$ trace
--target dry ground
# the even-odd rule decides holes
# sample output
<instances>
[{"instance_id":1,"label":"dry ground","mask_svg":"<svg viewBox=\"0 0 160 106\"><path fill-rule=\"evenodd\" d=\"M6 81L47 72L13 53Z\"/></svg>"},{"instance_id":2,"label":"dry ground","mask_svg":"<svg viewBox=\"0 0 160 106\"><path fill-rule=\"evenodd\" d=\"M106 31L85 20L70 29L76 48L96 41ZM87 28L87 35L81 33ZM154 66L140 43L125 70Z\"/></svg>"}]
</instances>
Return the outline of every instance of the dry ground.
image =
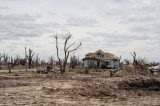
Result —
<instances>
[{"instance_id":1,"label":"dry ground","mask_svg":"<svg viewBox=\"0 0 160 106\"><path fill-rule=\"evenodd\" d=\"M9 74L5 70L1 70L0 75L0 106L160 106L160 76L153 77L153 76L149 77L139 76L120 76L120 74L115 75L114 77L110 78L108 72L92 72L89 74L85 74L81 73L77 70L69 71L63 75L56 73L51 72L47 75L43 74L37 74L35 70L30 70L26 72L22 70L16 70Z\"/></svg>"}]
</instances>

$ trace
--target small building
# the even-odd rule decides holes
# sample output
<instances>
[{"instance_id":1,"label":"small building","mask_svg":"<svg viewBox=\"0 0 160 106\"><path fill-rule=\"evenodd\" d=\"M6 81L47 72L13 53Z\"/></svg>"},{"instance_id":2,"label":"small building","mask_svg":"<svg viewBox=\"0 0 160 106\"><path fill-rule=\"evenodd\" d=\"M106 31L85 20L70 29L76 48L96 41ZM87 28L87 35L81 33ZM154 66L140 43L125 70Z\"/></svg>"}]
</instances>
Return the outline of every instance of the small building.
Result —
<instances>
[{"instance_id":1,"label":"small building","mask_svg":"<svg viewBox=\"0 0 160 106\"><path fill-rule=\"evenodd\" d=\"M120 62L116 56L110 53L104 52L101 50L99 50L93 53L90 53L86 54L84 59L82 59L84 64L84 67L87 68L103 68L114 69L118 69L119 67Z\"/></svg>"}]
</instances>

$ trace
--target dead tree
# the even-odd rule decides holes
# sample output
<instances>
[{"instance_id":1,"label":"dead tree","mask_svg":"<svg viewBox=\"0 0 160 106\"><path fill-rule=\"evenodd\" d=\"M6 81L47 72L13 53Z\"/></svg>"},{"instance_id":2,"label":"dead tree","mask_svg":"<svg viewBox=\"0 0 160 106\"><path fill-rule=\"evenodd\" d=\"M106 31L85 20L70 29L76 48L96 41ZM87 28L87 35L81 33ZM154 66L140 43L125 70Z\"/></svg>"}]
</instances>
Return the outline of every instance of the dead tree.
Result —
<instances>
[{"instance_id":1,"label":"dead tree","mask_svg":"<svg viewBox=\"0 0 160 106\"><path fill-rule=\"evenodd\" d=\"M27 50L25 46L25 71L27 71Z\"/></svg>"},{"instance_id":2,"label":"dead tree","mask_svg":"<svg viewBox=\"0 0 160 106\"><path fill-rule=\"evenodd\" d=\"M158 62L151 62L147 65L150 67L154 67L160 65L160 63Z\"/></svg>"},{"instance_id":3,"label":"dead tree","mask_svg":"<svg viewBox=\"0 0 160 106\"><path fill-rule=\"evenodd\" d=\"M120 57L115 56L120 63L122 56L118 56Z\"/></svg>"},{"instance_id":4,"label":"dead tree","mask_svg":"<svg viewBox=\"0 0 160 106\"><path fill-rule=\"evenodd\" d=\"M7 67L9 71L9 73L11 73L11 69L12 61L12 57L9 57L8 54L7 55L4 51L3 56L4 64L8 66Z\"/></svg>"},{"instance_id":5,"label":"dead tree","mask_svg":"<svg viewBox=\"0 0 160 106\"><path fill-rule=\"evenodd\" d=\"M34 54L35 55L33 51L30 49L29 50L29 54L27 55L28 63L28 67L30 70L32 65L33 59Z\"/></svg>"},{"instance_id":6,"label":"dead tree","mask_svg":"<svg viewBox=\"0 0 160 106\"><path fill-rule=\"evenodd\" d=\"M149 71L149 67L156 66L158 66L160 64L155 62L149 62L145 60L147 59L139 58L137 60L136 54L134 51L133 53L129 53L132 55L133 59L133 66L135 69L135 73L137 70L139 74L143 74L144 75L149 74L148 69ZM152 73L152 72L151 71L151 73Z\"/></svg>"},{"instance_id":7,"label":"dead tree","mask_svg":"<svg viewBox=\"0 0 160 106\"><path fill-rule=\"evenodd\" d=\"M12 68L16 66L16 65L20 65L20 56L17 55L15 58L10 57L10 63Z\"/></svg>"},{"instance_id":8,"label":"dead tree","mask_svg":"<svg viewBox=\"0 0 160 106\"><path fill-rule=\"evenodd\" d=\"M141 63L142 63L142 60L139 59L138 61L137 58L136 52L133 51L133 53L130 52L131 56L132 54L133 60L133 66L135 69L135 74L136 74L138 70L138 74L139 73L143 72L143 67ZM144 62L144 61L143 60L143 62Z\"/></svg>"},{"instance_id":9,"label":"dead tree","mask_svg":"<svg viewBox=\"0 0 160 106\"><path fill-rule=\"evenodd\" d=\"M40 63L39 53L38 52L36 56L35 63L35 64L37 68Z\"/></svg>"},{"instance_id":10,"label":"dead tree","mask_svg":"<svg viewBox=\"0 0 160 106\"><path fill-rule=\"evenodd\" d=\"M13 65L14 63L14 67L16 65L20 65L20 56L18 54L14 60Z\"/></svg>"},{"instance_id":11,"label":"dead tree","mask_svg":"<svg viewBox=\"0 0 160 106\"><path fill-rule=\"evenodd\" d=\"M125 64L128 65L130 64L130 60L128 59L124 59Z\"/></svg>"},{"instance_id":12,"label":"dead tree","mask_svg":"<svg viewBox=\"0 0 160 106\"><path fill-rule=\"evenodd\" d=\"M3 56L3 61L4 65L6 65L8 61L8 53L7 55L4 51L2 58Z\"/></svg>"},{"instance_id":13,"label":"dead tree","mask_svg":"<svg viewBox=\"0 0 160 106\"><path fill-rule=\"evenodd\" d=\"M67 34L63 37L64 41L64 59L61 59L59 56L59 50L58 41L58 37L57 33L55 37L56 41L56 47L57 55L59 62L59 63L61 74L64 74L66 70L67 61L69 56L71 52L76 51L81 45L81 41L78 46L77 44L77 47L76 47L72 49L71 49L75 44L75 42L68 46L68 42L71 38L73 36L69 33Z\"/></svg>"},{"instance_id":14,"label":"dead tree","mask_svg":"<svg viewBox=\"0 0 160 106\"><path fill-rule=\"evenodd\" d=\"M136 55L136 52L133 51L133 53L130 52L131 56L132 54L133 60L133 65L135 69L138 69L139 64L138 63Z\"/></svg>"},{"instance_id":15,"label":"dead tree","mask_svg":"<svg viewBox=\"0 0 160 106\"><path fill-rule=\"evenodd\" d=\"M0 52L0 69L2 69L1 64L2 66L2 60L3 56Z\"/></svg>"},{"instance_id":16,"label":"dead tree","mask_svg":"<svg viewBox=\"0 0 160 106\"><path fill-rule=\"evenodd\" d=\"M74 69L79 63L79 59L74 55L70 57L70 68Z\"/></svg>"},{"instance_id":17,"label":"dead tree","mask_svg":"<svg viewBox=\"0 0 160 106\"><path fill-rule=\"evenodd\" d=\"M54 57L52 56L50 57L49 58L49 64L51 67L52 68L53 68L54 62Z\"/></svg>"}]
</instances>

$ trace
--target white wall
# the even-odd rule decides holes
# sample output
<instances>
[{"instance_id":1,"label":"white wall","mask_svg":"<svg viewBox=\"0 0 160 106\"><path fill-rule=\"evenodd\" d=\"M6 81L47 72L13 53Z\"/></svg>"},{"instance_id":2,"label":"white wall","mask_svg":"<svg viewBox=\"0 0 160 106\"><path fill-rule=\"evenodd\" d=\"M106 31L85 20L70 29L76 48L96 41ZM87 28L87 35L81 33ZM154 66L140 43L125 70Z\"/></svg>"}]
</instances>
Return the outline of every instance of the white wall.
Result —
<instances>
[{"instance_id":1,"label":"white wall","mask_svg":"<svg viewBox=\"0 0 160 106\"><path fill-rule=\"evenodd\" d=\"M113 68L119 68L119 61L107 60L105 60L105 62L109 62L109 63L108 67ZM84 60L84 67L86 68L91 65L93 65L97 66L97 61L95 60ZM100 63L100 67L102 64L106 64L107 63L101 62Z\"/></svg>"},{"instance_id":2,"label":"white wall","mask_svg":"<svg viewBox=\"0 0 160 106\"><path fill-rule=\"evenodd\" d=\"M97 61L95 60L84 60L84 67L86 68L91 65L93 65L97 66Z\"/></svg>"},{"instance_id":3,"label":"white wall","mask_svg":"<svg viewBox=\"0 0 160 106\"><path fill-rule=\"evenodd\" d=\"M120 62L119 61L115 61L114 64L115 68L119 68L120 66Z\"/></svg>"}]
</instances>

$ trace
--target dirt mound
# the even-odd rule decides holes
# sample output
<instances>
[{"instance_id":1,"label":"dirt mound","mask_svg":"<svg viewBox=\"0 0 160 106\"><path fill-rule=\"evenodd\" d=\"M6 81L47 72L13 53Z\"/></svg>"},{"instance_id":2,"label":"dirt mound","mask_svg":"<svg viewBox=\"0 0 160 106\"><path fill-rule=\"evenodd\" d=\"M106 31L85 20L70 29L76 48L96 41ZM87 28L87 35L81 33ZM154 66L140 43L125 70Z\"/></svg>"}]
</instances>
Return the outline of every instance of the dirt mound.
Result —
<instances>
[{"instance_id":1,"label":"dirt mound","mask_svg":"<svg viewBox=\"0 0 160 106\"><path fill-rule=\"evenodd\" d=\"M157 79L148 79L141 78L137 79L131 80L121 82L119 85L119 88L122 89L128 90L135 89L139 89L151 91L160 91L160 81Z\"/></svg>"},{"instance_id":2,"label":"dirt mound","mask_svg":"<svg viewBox=\"0 0 160 106\"><path fill-rule=\"evenodd\" d=\"M105 83L99 83L91 82L87 82L85 83L81 83L81 87L75 87L71 89L66 90L65 93L68 94L76 96L80 95L84 97L88 97L86 98L91 97L97 98L108 97L117 97L117 93L113 87L109 85L108 85Z\"/></svg>"}]
</instances>

